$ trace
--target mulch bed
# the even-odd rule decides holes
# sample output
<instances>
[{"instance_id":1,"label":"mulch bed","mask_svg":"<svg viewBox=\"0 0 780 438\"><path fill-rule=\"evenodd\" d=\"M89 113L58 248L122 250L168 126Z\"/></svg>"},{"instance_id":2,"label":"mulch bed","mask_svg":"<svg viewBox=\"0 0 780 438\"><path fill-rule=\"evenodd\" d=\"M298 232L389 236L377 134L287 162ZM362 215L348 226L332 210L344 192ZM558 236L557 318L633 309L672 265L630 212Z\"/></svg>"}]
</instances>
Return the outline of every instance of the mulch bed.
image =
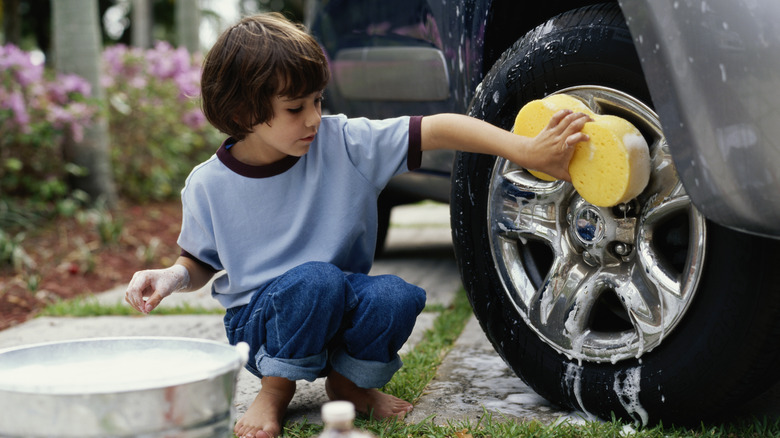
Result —
<instances>
[{"instance_id":1,"label":"mulch bed","mask_svg":"<svg viewBox=\"0 0 780 438\"><path fill-rule=\"evenodd\" d=\"M106 243L101 239L95 219L62 218L33 230L28 230L21 246L33 262L33 267L20 271L8 266L0 267L0 330L22 323L32 317L48 304L59 300L94 294L128 283L134 272L141 269L165 267L174 262L179 252L176 242L181 224L181 206L179 201L138 205L121 204L111 212L111 223L120 230L119 237L113 242Z\"/></svg>"}]
</instances>

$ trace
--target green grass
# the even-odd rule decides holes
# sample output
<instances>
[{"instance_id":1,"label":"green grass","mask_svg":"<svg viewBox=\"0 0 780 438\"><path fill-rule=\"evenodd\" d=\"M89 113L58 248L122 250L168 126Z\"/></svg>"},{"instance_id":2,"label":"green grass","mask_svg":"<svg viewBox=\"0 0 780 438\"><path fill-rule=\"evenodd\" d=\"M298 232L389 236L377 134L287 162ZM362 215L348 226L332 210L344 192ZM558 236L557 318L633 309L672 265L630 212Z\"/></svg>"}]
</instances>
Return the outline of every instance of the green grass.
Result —
<instances>
[{"instance_id":1,"label":"green grass","mask_svg":"<svg viewBox=\"0 0 780 438\"><path fill-rule=\"evenodd\" d=\"M368 418L357 418L356 426L383 438L502 438L506 437L567 438L635 437L640 438L757 438L773 437L780 438L780 420L748 419L721 425L703 425L698 428L685 428L660 426L639 428L615 420L606 422L563 421L550 425L533 420L519 421L485 411L479 420L467 420L441 425L434 424L432 417L413 425L395 420L376 420ZM435 305L426 307L425 311L439 314L434 323L414 349L402 357L405 364L382 390L409 401L417 402L447 353L452 347L471 315L471 309L466 298L465 292L461 289L450 306ZM93 298L81 298L51 304L39 315L76 317L118 315L139 315L130 306L123 303L111 305L102 304ZM305 422L285 424L284 437L297 438L311 438L322 432L322 426ZM195 307L184 304L176 307L162 307L155 310L155 314L222 314L224 310Z\"/></svg>"},{"instance_id":2,"label":"green grass","mask_svg":"<svg viewBox=\"0 0 780 438\"><path fill-rule=\"evenodd\" d=\"M694 429L657 426L652 428L644 428L636 429L618 421L581 423L561 422L551 425L543 424L534 420L519 422L485 412L482 418L476 421L466 420L445 425L437 425L428 420L413 424L389 420L380 421L360 419L356 420L356 426L381 438L579 438L621 438L625 437L648 438L763 438L780 437L780 425L759 420L750 421L724 426L703 426ZM311 438L322 432L322 426L305 423L286 424L283 437L294 438Z\"/></svg>"},{"instance_id":3,"label":"green grass","mask_svg":"<svg viewBox=\"0 0 780 438\"><path fill-rule=\"evenodd\" d=\"M703 426L697 429L671 428L658 427L636 429L618 421L604 422L561 422L551 425L546 425L534 420L526 421L516 421L485 412L482 418L476 421L466 420L441 426L434 424L430 421L407 425L397 421L374 422L370 423L358 421L358 426L380 437L399 438L490 438L528 437L541 438L601 438L606 437L671 438L693 437L712 438L753 438L780 437L780 427L777 423L769 424L761 421L747 422L730 426L710 427ZM284 436L299 437L310 437L314 435L298 434L298 430L292 429L297 433Z\"/></svg>"},{"instance_id":4,"label":"green grass","mask_svg":"<svg viewBox=\"0 0 780 438\"><path fill-rule=\"evenodd\" d=\"M68 300L64 300L53 303L44 308L37 316L72 317L113 316L139 316L141 314L126 303L118 302L114 304L109 304L101 303L93 297L79 298ZM224 310L219 308L213 309L194 306L185 303L177 306L161 306L155 309L153 313L157 315L213 314L224 314Z\"/></svg>"},{"instance_id":5,"label":"green grass","mask_svg":"<svg viewBox=\"0 0 780 438\"><path fill-rule=\"evenodd\" d=\"M413 350L402 357L404 365L393 377L393 378L382 390L399 398L413 402L418 400L426 386L434 376L446 353L452 346L462 331L471 313L471 309L466 297L465 292L461 290L455 297L451 306L440 311L432 328L425 333L422 339Z\"/></svg>"}]
</instances>

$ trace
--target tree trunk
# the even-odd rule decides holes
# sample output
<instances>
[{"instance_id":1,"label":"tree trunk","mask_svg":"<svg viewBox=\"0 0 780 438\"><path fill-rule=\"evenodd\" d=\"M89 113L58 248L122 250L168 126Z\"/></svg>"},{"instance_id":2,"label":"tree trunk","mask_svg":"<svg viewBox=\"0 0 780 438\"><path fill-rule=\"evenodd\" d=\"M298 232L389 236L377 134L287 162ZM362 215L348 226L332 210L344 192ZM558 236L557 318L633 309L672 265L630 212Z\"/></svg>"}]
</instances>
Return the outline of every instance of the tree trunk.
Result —
<instances>
[{"instance_id":1,"label":"tree trunk","mask_svg":"<svg viewBox=\"0 0 780 438\"><path fill-rule=\"evenodd\" d=\"M92 85L92 96L100 101L103 109L98 115L95 122L85 130L83 141L77 142L71 138L66 142L65 153L66 160L86 169L87 175L74 177L72 182L73 188L83 190L95 201L102 200L110 206L115 205L117 197L110 164L109 150L110 140L105 109L107 105L105 95L100 83L100 63L102 47L100 36L99 16L97 0L51 0L52 14L54 64L58 72L79 75Z\"/></svg>"},{"instance_id":2,"label":"tree trunk","mask_svg":"<svg viewBox=\"0 0 780 438\"><path fill-rule=\"evenodd\" d=\"M200 39L199 35L200 21L200 2L197 0L175 0L175 22L177 35L178 45L186 47L189 53L193 54L200 51Z\"/></svg>"},{"instance_id":3,"label":"tree trunk","mask_svg":"<svg viewBox=\"0 0 780 438\"><path fill-rule=\"evenodd\" d=\"M4 44L12 44L19 47L21 42L21 17L19 9L19 0L3 0L2 2L3 29L3 33L5 38Z\"/></svg>"},{"instance_id":4,"label":"tree trunk","mask_svg":"<svg viewBox=\"0 0 780 438\"><path fill-rule=\"evenodd\" d=\"M135 47L146 49L151 47L152 41L152 36L153 20L151 0L132 0L131 40L131 45Z\"/></svg>"}]
</instances>

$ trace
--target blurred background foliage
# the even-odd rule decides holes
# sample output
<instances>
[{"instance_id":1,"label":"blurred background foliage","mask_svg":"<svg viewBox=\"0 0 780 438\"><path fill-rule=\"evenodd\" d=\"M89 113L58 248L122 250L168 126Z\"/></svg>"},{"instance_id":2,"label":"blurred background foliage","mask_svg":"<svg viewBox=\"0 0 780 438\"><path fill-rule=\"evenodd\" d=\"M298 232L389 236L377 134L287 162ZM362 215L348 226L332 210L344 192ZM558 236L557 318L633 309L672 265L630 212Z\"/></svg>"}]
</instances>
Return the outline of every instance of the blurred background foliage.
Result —
<instances>
[{"instance_id":1,"label":"blurred background foliage","mask_svg":"<svg viewBox=\"0 0 780 438\"><path fill-rule=\"evenodd\" d=\"M207 122L201 111L197 97L199 90L201 58L199 54L192 55L183 47L175 48L166 42L158 41L153 48L144 50L123 45L108 46L103 53L104 76L103 82L108 100L110 137L114 139L110 155L114 178L118 183L119 194L124 199L136 202L159 201L178 197L183 182L194 165L205 160L214 153L221 142L221 136Z\"/></svg>"},{"instance_id":2,"label":"blurred background foliage","mask_svg":"<svg viewBox=\"0 0 780 438\"><path fill-rule=\"evenodd\" d=\"M150 47L156 41L166 41L175 46L184 45L178 39L176 24L176 5L198 9L201 16L201 26L220 29L230 24L223 20L263 11L280 11L289 17L298 21L303 21L307 2L302 0L109 0L97 0L100 19L102 39L104 45L120 44L133 45L133 30L139 27L149 33ZM6 44L11 43L25 50L40 50L47 54L52 45L51 18L52 11L51 2L56 0L0 0L0 18L3 24L2 41ZM146 23L138 23L138 16L133 17L133 8L144 8L144 19L150 20L151 25L147 27ZM209 41L203 41L207 46Z\"/></svg>"},{"instance_id":3,"label":"blurred background foliage","mask_svg":"<svg viewBox=\"0 0 780 438\"><path fill-rule=\"evenodd\" d=\"M53 63L52 2L69 0L0 0L2 23L0 53L0 229L8 233L60 215L70 215L94 201L84 192L74 188L73 179L90 171L67 161L64 149L66 140L78 140L99 114L107 114L111 173L121 201L135 203L176 199L187 175L194 165L208 158L220 144L222 136L207 123L200 110L199 93L200 69L203 55L220 31L244 15L273 10L299 21L304 19L305 0L96 0L102 45L100 82L105 100L93 99L94 89L78 76L58 73Z\"/></svg>"},{"instance_id":4,"label":"blurred background foliage","mask_svg":"<svg viewBox=\"0 0 780 438\"><path fill-rule=\"evenodd\" d=\"M115 208L115 204L79 188L78 180L95 173L87 166L75 164L70 152L98 126L107 126L106 164L110 168L108 186L122 205L176 200L187 176L194 166L211 156L224 137L207 123L200 109L199 95L201 62L204 54L222 30L244 15L267 11L279 11L296 21L303 21L307 0L0 0L0 203L0 265L19 270L30 264L23 249L25 235L48 221L61 217L72 217L96 209ZM57 20L64 9L69 13L80 13L75 8L98 12L94 20L100 44L93 61L99 63L100 75L99 82L61 71L55 63L63 53L52 53L65 45L54 42ZM92 29L75 29L83 33Z\"/></svg>"}]
</instances>

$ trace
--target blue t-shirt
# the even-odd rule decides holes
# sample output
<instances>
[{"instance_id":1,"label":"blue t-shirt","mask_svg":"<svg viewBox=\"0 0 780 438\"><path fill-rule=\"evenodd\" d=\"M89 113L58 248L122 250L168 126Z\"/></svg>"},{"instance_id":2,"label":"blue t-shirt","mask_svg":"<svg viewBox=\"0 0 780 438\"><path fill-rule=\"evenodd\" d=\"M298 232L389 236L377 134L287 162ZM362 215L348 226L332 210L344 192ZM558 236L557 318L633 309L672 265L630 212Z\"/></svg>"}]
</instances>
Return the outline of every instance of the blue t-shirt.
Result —
<instances>
[{"instance_id":1,"label":"blue t-shirt","mask_svg":"<svg viewBox=\"0 0 780 438\"><path fill-rule=\"evenodd\" d=\"M224 270L225 274L216 279L211 292L225 308L247 304L256 289L289 270L308 261L322 261L332 263L346 272L367 273L372 264L377 234L377 196L392 177L419 167L421 158L420 141L420 117L403 117L385 120L351 119L338 115L323 117L317 135L308 152L301 157L289 157L266 166L252 166L237 161L226 148L235 141L228 139L210 159L193 169L182 191L183 216L182 227L178 242L183 254L216 271Z\"/></svg>"}]
</instances>

